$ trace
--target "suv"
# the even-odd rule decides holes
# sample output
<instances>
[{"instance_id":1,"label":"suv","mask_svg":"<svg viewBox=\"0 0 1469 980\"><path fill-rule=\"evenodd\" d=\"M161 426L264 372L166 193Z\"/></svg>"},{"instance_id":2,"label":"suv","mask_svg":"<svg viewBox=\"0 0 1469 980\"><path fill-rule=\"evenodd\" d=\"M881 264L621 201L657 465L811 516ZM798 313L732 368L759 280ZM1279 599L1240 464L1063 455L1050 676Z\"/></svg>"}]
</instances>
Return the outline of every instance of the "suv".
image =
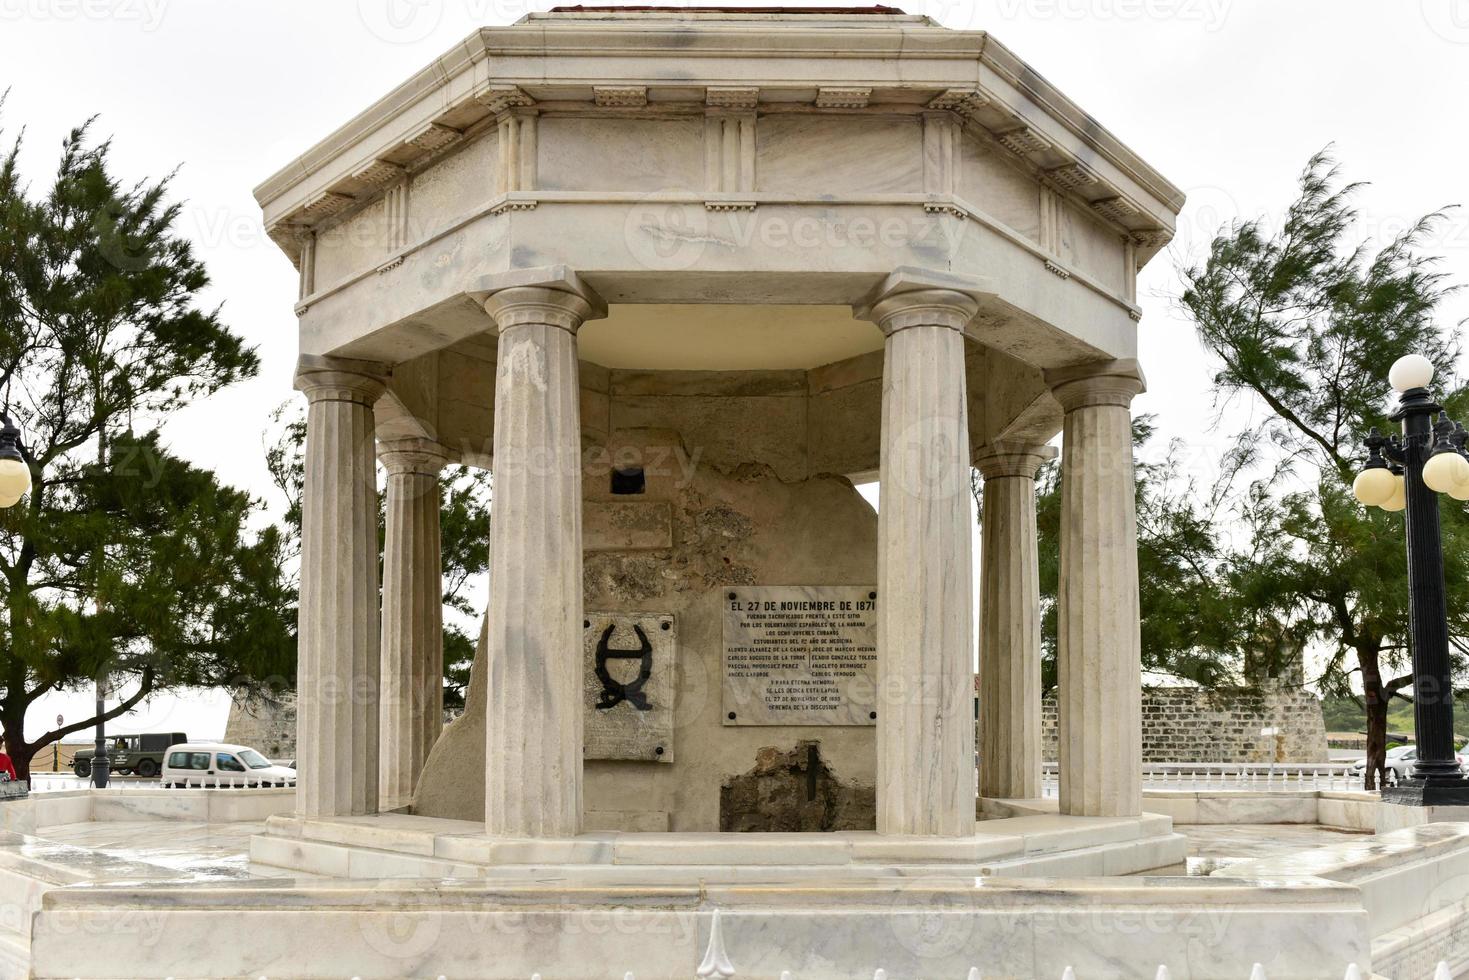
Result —
<instances>
[{"instance_id":1,"label":"suv","mask_svg":"<svg viewBox=\"0 0 1469 980\"><path fill-rule=\"evenodd\" d=\"M157 776L162 769L165 754L171 745L189 741L186 734L175 732L117 736L108 738L109 772L121 775L132 773L145 778ZM77 751L72 762L73 771L79 778L89 778L96 749L88 747Z\"/></svg>"}]
</instances>

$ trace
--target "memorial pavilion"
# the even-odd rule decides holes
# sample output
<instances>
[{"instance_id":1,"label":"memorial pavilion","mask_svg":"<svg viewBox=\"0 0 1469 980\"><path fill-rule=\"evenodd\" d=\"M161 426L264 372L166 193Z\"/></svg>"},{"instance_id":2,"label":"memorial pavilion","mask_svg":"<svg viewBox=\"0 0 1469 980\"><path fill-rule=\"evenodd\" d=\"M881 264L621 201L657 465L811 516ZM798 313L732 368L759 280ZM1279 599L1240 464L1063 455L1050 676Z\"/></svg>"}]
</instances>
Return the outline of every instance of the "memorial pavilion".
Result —
<instances>
[{"instance_id":1,"label":"memorial pavilion","mask_svg":"<svg viewBox=\"0 0 1469 980\"><path fill-rule=\"evenodd\" d=\"M1141 792L1139 615L1130 402L1138 393L1136 273L1169 241L1183 195L1095 120L987 33L952 31L890 8L570 8L478 30L257 188L267 231L300 271L298 388L308 401L297 696L299 788L47 792L0 808L0 877L13 899L0 923L0 976L724 978L1174 976L1187 980L1419 977L1469 964L1469 823L1411 827L1186 877L1180 823L1301 821L1365 831L1382 819L1369 793L1174 790ZM493 473L488 604L463 715L444 725L439 481L451 462ZM1062 495L1058 637L1059 800L1041 792L1041 659L1035 481L1059 434ZM130 859L112 820L199 820L156 864ZM973 620L972 469L984 477L979 621ZM195 851L220 831L248 841L249 863ZM386 527L378 528L380 469L386 472ZM876 512L857 488L878 483Z\"/></svg>"},{"instance_id":2,"label":"memorial pavilion","mask_svg":"<svg viewBox=\"0 0 1469 980\"><path fill-rule=\"evenodd\" d=\"M489 837L569 839L582 831L587 810L650 827L626 797L653 797L652 826L717 831L710 803L679 802L670 782L702 781L705 796L754 762L758 747L818 734L837 767L873 784L878 835L964 837L976 833L972 678L977 636L980 685L979 796L1004 800L1040 796L1040 658L1033 476L1060 432L1064 475L1059 640L1060 812L1081 817L1134 817L1140 813L1139 633L1129 402L1138 393L1136 273L1169 240L1182 193L988 34L950 31L890 8L794 12L577 8L477 32L257 188L269 233L300 270L298 387L309 401L300 631L300 817L307 821L406 807L437 773L484 768L483 799L419 805L484 820ZM876 587L876 667L869 724L846 732L794 715L783 729L729 727L717 631L721 592L735 586ZM590 607L677 619L673 687L685 698L684 662L701 662L704 720L678 713L664 759L607 767L585 756L585 611ZM439 737L440 620L436 478L449 460L493 470L494 506L486 647L472 725L485 743L429 758ZM798 490L841 483L840 502L800 499L778 516L747 507L724 544L772 530L788 539L785 552L687 575L670 588L671 567L701 564L701 522L670 478L650 471L651 444L725 478L701 492L731 507L740 478ZM979 626L971 621L970 466L984 474L983 600ZM374 470L387 470L386 549L380 605ZM880 518L855 508L851 480L880 478ZM606 462L633 444L632 494L612 487ZM633 634L620 625L610 648L626 649Z\"/></svg>"},{"instance_id":3,"label":"memorial pavilion","mask_svg":"<svg viewBox=\"0 0 1469 980\"><path fill-rule=\"evenodd\" d=\"M741 880L740 866L865 882L891 874L1123 874L1178 863L1185 843L1165 818L1142 813L1138 604L1130 402L1144 387L1137 356L1136 272L1170 240L1182 193L988 34L955 32L890 8L758 11L574 7L479 31L256 188L269 233L300 270L298 387L308 402L301 578L297 812L252 841L252 861L302 870L511 878L545 869L624 886ZM438 476L451 461L493 472L488 611L464 714L442 731ZM1059 647L1059 809L1041 798L1041 662L1034 479L1060 433L1063 486ZM982 615L973 623L971 467L983 474ZM379 602L376 472L387 470L385 549ZM877 514L855 487L878 481Z\"/></svg>"}]
</instances>

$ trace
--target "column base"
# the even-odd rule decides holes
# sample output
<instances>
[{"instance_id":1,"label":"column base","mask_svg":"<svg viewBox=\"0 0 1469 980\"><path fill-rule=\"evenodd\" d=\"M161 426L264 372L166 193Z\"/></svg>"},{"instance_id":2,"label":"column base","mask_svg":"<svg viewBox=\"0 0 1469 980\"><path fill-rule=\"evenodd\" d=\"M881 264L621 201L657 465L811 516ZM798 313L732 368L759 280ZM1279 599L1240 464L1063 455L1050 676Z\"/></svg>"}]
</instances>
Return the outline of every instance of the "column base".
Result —
<instances>
[{"instance_id":1,"label":"column base","mask_svg":"<svg viewBox=\"0 0 1469 980\"><path fill-rule=\"evenodd\" d=\"M1406 779L1394 786L1384 788L1381 793L1381 799L1384 804L1420 807L1447 806L1458 806L1469 807L1469 777L1426 780L1413 778Z\"/></svg>"}]
</instances>

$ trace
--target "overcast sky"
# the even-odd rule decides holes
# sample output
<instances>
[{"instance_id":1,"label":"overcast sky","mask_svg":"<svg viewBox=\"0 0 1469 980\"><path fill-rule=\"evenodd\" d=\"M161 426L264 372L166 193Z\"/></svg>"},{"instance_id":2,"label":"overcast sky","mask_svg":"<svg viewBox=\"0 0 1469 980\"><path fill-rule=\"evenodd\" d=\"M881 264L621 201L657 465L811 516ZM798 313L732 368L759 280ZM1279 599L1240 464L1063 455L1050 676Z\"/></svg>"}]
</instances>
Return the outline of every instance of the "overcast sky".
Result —
<instances>
[{"instance_id":1,"label":"overcast sky","mask_svg":"<svg viewBox=\"0 0 1469 980\"><path fill-rule=\"evenodd\" d=\"M1206 394L1211 369L1188 326L1172 309L1177 262L1201 248L1219 225L1238 216L1277 215L1291 199L1296 175L1313 152L1332 142L1350 177L1373 182L1360 198L1364 237L1385 240L1425 212L1469 199L1469 0L933 0L905 5L954 29L990 31L1188 194L1174 247L1154 260L1140 279L1141 351L1150 387L1135 409L1156 414L1163 436L1187 439L1201 478L1251 405L1229 406L1217 433L1209 430L1217 415ZM174 450L269 498L261 441L268 411L288 398L295 352L295 271L263 234L251 188L479 26L507 24L548 5L501 0L0 0L0 86L11 89L0 121L7 142L25 126L24 169L39 190L53 171L60 142L69 128L97 113L97 134L113 136L115 172L130 180L178 170L173 191L188 202L182 230L195 242L214 280L205 302L222 303L225 322L258 346L264 364L261 375L181 414L165 430ZM224 729L221 696L164 705L121 726L122 731L180 727L207 737ZM1469 213L1459 212L1432 243L1458 281L1469 281ZM32 734L59 709L80 717L86 699L60 697L36 707ZM1469 301L1459 301L1446 320L1469 316Z\"/></svg>"}]
</instances>

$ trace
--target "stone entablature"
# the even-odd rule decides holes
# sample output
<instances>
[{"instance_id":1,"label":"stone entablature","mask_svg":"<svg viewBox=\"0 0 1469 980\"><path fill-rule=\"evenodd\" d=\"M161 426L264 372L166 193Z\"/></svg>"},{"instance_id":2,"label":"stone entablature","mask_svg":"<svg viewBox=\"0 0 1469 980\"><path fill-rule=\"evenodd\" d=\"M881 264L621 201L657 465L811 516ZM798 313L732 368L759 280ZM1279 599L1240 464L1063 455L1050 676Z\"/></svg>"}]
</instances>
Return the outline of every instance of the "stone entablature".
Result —
<instances>
[{"instance_id":1,"label":"stone entablature","mask_svg":"<svg viewBox=\"0 0 1469 980\"><path fill-rule=\"evenodd\" d=\"M256 189L270 227L309 224L372 196L439 151L461 140L481 121L531 107L553 112L592 107L611 110L650 110L662 117L699 112L884 111L918 116L927 111L946 112L1030 164L1052 184L1139 235L1149 253L1162 245L1156 233L1170 231L1183 194L988 33L948 31L923 16L815 14L781 16L692 11L531 14L516 26L481 29ZM514 182L501 180L500 191L515 190Z\"/></svg>"},{"instance_id":2,"label":"stone entablature","mask_svg":"<svg viewBox=\"0 0 1469 980\"><path fill-rule=\"evenodd\" d=\"M610 303L709 301L715 267L677 287L636 277L667 268L664 246L701 243L718 252L728 275L806 276L799 290L782 281L763 288L769 301L851 303L894 267L933 265L936 252L955 257L954 272L996 277L996 300L987 317L1067 325L1096 351L1128 357L1126 318L1136 318L1135 273L1171 236L1182 194L987 34L946 31L924 18L901 15L745 15L685 13L534 14L514 27L483 29L257 188L268 231L300 269L303 351L400 360L404 337L391 349L369 334L436 307L422 351L485 328L461 307L464 284L551 252L583 273ZM1014 264L1029 263L1066 284L1054 293L1020 288ZM832 234L842 238L817 267L810 262ZM1021 342L998 332L988 343L1013 352ZM968 251L982 262L957 262Z\"/></svg>"},{"instance_id":3,"label":"stone entablature","mask_svg":"<svg viewBox=\"0 0 1469 980\"><path fill-rule=\"evenodd\" d=\"M1188 687L1144 688L1142 702L1142 756L1144 763L1267 763L1271 762L1306 763L1327 761L1328 753L1320 699L1300 688L1231 689L1212 691ZM1054 696L1046 697L1042 711L1043 755L1048 762L1056 759L1057 710ZM1260 734L1266 727L1279 729L1281 757L1276 759L1277 738Z\"/></svg>"}]
</instances>

